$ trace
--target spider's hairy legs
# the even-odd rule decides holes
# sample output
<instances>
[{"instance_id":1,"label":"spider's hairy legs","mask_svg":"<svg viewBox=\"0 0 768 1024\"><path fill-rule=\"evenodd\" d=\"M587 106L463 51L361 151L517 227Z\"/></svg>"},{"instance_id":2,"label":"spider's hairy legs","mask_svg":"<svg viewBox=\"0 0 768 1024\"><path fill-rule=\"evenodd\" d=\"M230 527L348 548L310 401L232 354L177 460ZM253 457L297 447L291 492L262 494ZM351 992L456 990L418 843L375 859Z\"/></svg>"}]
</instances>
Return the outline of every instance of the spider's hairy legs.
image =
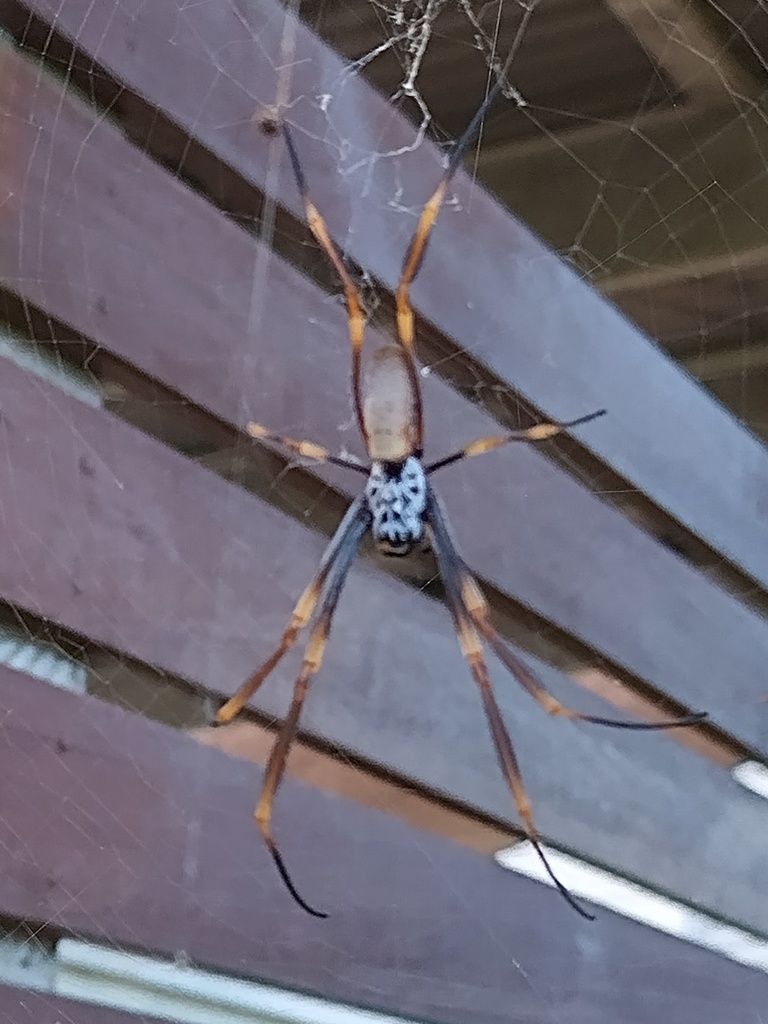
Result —
<instances>
[{"instance_id":1,"label":"spider's hairy legs","mask_svg":"<svg viewBox=\"0 0 768 1024\"><path fill-rule=\"evenodd\" d=\"M462 566L458 569L462 599L474 625L497 657L518 682L549 714L615 728L654 731L694 725L708 716L705 711L683 717L657 722L634 722L596 716L577 711L565 705L550 694L533 672L513 654L490 623L489 606L473 576Z\"/></svg>"},{"instance_id":2,"label":"spider's hairy legs","mask_svg":"<svg viewBox=\"0 0 768 1024\"><path fill-rule=\"evenodd\" d=\"M320 668L334 613L344 582L363 535L369 524L369 517L366 511L359 511L325 581L317 619L310 635L295 684L288 714L279 732L269 758L260 795L254 813L257 824L283 881L293 898L305 911L313 916L324 918L328 915L314 909L300 895L293 882L271 833L271 817L274 798L283 776L289 752L295 737L302 708L311 680Z\"/></svg>"},{"instance_id":3,"label":"spider's hairy legs","mask_svg":"<svg viewBox=\"0 0 768 1024\"><path fill-rule=\"evenodd\" d=\"M409 295L410 286L418 273L423 261L429 236L445 198L448 186L469 147L477 135L486 113L502 91L506 74L515 52L513 49L494 86L481 104L461 137L454 146L447 165L435 189L422 208L413 234L406 251L395 293L396 319L398 341L407 353L412 379L418 384L413 353L414 329L414 314ZM418 416L419 450L421 446L421 410L419 407Z\"/></svg>"},{"instance_id":4,"label":"spider's hairy legs","mask_svg":"<svg viewBox=\"0 0 768 1024\"><path fill-rule=\"evenodd\" d=\"M444 512L433 490L428 487L426 517L432 531L433 546L462 651L480 691L501 767L530 840L551 879L566 900L583 916L589 917L555 876L541 847L517 761L508 732L493 694L481 646L481 638L487 642L497 657L524 689L547 711L551 714L607 726L632 729L663 729L694 724L705 715L694 715L659 723L636 723L598 717L575 711L554 698L534 675L507 647L491 625L489 607L476 581L464 564L455 546Z\"/></svg>"},{"instance_id":5,"label":"spider's hairy legs","mask_svg":"<svg viewBox=\"0 0 768 1024\"><path fill-rule=\"evenodd\" d=\"M485 115L503 89L504 78L513 54L511 54L494 87L480 105L463 134L453 147L448 163L434 191L423 206L405 256L396 290L396 309L399 340L406 349L411 351L414 337L414 318L409 296L409 288L421 267L430 233L445 198L447 189L467 150L477 135Z\"/></svg>"},{"instance_id":6,"label":"spider's hairy legs","mask_svg":"<svg viewBox=\"0 0 768 1024\"><path fill-rule=\"evenodd\" d=\"M361 388L361 353L365 327L365 314L360 292L347 270L337 247L331 237L325 222L311 198L305 175L288 124L281 120L279 126L282 132L296 182L303 204L308 225L313 235L326 254L341 281L344 293L348 319L348 327L352 358L352 391L357 423L367 448L367 435L364 421Z\"/></svg>"},{"instance_id":7,"label":"spider's hairy legs","mask_svg":"<svg viewBox=\"0 0 768 1024\"><path fill-rule=\"evenodd\" d=\"M595 920L594 916L585 910L558 879L544 854L533 818L531 803L527 794L511 740L492 690L477 631L463 615L459 614L454 616L459 642L473 677L478 686L501 768L510 789L519 815L522 820L528 837L552 882L571 907L587 920Z\"/></svg>"},{"instance_id":8,"label":"spider's hairy legs","mask_svg":"<svg viewBox=\"0 0 768 1024\"><path fill-rule=\"evenodd\" d=\"M270 825L273 800L283 775L288 754L296 733L299 718L310 680L320 667L334 612L344 582L363 536L369 528L371 516L362 495L351 504L324 554L318 571L297 602L277 647L269 657L219 710L215 722L222 724L232 720L295 642L301 629L310 619L319 600L318 615L306 647L288 715L279 732L269 758L259 799L254 812L256 822L284 883L295 900L303 909L314 916L325 917L324 913L315 910L305 902L295 888L271 833Z\"/></svg>"},{"instance_id":9,"label":"spider's hairy legs","mask_svg":"<svg viewBox=\"0 0 768 1024\"><path fill-rule=\"evenodd\" d=\"M368 475L369 468L351 456L334 455L327 448L309 440L289 438L272 432L260 424L250 421L245 428L251 437L276 444L302 457L311 459L319 463L327 463L350 469Z\"/></svg>"},{"instance_id":10,"label":"spider's hairy legs","mask_svg":"<svg viewBox=\"0 0 768 1024\"><path fill-rule=\"evenodd\" d=\"M234 719L295 643L299 634L311 617L315 607L329 568L329 566L321 567L302 593L293 610L277 646L270 656L244 681L232 697L220 707L215 717L215 724L220 725L226 724Z\"/></svg>"},{"instance_id":11,"label":"spider's hairy legs","mask_svg":"<svg viewBox=\"0 0 768 1024\"><path fill-rule=\"evenodd\" d=\"M245 681L228 701L218 710L215 720L219 725L228 723L236 716L295 643L299 633L311 618L324 584L332 571L336 569L337 560L345 556L347 549L353 546L352 556L356 551L363 534L368 527L370 516L365 505L364 497L360 497L351 504L324 553L316 574L305 589L294 607L287 625L275 650Z\"/></svg>"},{"instance_id":12,"label":"spider's hairy legs","mask_svg":"<svg viewBox=\"0 0 768 1024\"><path fill-rule=\"evenodd\" d=\"M513 442L539 443L553 438L570 429L585 424L606 414L605 408L570 421L555 421L538 423L528 428L497 435L489 435L476 439L455 452L425 467L425 472L430 473L468 458L486 453Z\"/></svg>"},{"instance_id":13,"label":"spider's hairy legs","mask_svg":"<svg viewBox=\"0 0 768 1024\"><path fill-rule=\"evenodd\" d=\"M220 707L215 717L216 725L222 725L231 722L248 702L259 687L272 672L288 651L293 647L300 632L309 620L314 610L324 579L324 574L318 572L302 593L292 612L290 619L275 650L245 681L230 699Z\"/></svg>"},{"instance_id":14,"label":"spider's hairy legs","mask_svg":"<svg viewBox=\"0 0 768 1024\"><path fill-rule=\"evenodd\" d=\"M512 743L493 692L482 650L480 638L462 594L460 570L463 566L452 539L441 507L431 487L428 493L427 518L433 533L433 546L462 652L478 687L501 769L528 837L552 882L569 905L586 919L595 920L593 916L580 905L556 876L544 853L533 817L531 803L526 791Z\"/></svg>"},{"instance_id":15,"label":"spider's hairy legs","mask_svg":"<svg viewBox=\"0 0 768 1024\"><path fill-rule=\"evenodd\" d=\"M328 915L311 907L300 895L291 878L271 833L271 817L274 798L283 776L289 751L295 737L301 710L311 679L319 669L330 630L332 613L335 606L335 600L324 606L307 644L300 671L295 683L291 706L270 754L261 791L254 813L256 822L283 881L295 901L310 915L323 918Z\"/></svg>"}]
</instances>

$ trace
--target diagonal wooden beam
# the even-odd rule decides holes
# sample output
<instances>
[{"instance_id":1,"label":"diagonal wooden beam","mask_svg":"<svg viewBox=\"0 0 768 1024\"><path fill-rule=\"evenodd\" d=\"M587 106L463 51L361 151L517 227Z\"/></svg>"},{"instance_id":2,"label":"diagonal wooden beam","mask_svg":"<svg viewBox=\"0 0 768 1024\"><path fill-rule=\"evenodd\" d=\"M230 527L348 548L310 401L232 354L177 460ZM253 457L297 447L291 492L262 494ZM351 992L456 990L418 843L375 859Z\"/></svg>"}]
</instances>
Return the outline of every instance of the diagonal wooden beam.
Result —
<instances>
[{"instance_id":1,"label":"diagonal wooden beam","mask_svg":"<svg viewBox=\"0 0 768 1024\"><path fill-rule=\"evenodd\" d=\"M692 351L706 359L711 355L717 367L721 367L724 350L730 350L735 358L745 358L745 367L751 364L753 344L768 330L768 244L757 244L740 250L722 252L670 266L653 266L628 273L604 277L600 282L601 291L616 302L632 319L657 338L689 366L688 357Z\"/></svg>"},{"instance_id":2,"label":"diagonal wooden beam","mask_svg":"<svg viewBox=\"0 0 768 1024\"><path fill-rule=\"evenodd\" d=\"M602 125L532 145L488 148L477 163L481 179L508 202L510 207L555 247L585 269L599 287L607 283L615 296L624 275L694 272L698 262L735 257L768 244L768 125L759 110L704 110L684 106L671 113L641 119L635 123Z\"/></svg>"},{"instance_id":3,"label":"diagonal wooden beam","mask_svg":"<svg viewBox=\"0 0 768 1024\"><path fill-rule=\"evenodd\" d=\"M696 4L680 0L606 0L608 8L631 29L654 62L665 71L689 100L708 103L732 104L738 100L756 97L764 90L766 82L759 80L740 64L714 30L712 23L705 20Z\"/></svg>"}]
</instances>

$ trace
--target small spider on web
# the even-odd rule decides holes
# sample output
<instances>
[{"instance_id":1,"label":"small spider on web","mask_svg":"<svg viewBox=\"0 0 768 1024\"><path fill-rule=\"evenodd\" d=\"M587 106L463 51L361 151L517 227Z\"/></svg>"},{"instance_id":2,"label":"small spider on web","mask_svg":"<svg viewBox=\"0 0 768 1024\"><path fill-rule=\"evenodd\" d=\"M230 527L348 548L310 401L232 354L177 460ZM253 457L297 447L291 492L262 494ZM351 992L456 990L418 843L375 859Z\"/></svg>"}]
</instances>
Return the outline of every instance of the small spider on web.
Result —
<instances>
[{"instance_id":1,"label":"small spider on web","mask_svg":"<svg viewBox=\"0 0 768 1024\"><path fill-rule=\"evenodd\" d=\"M421 264L426 244L450 182L492 103L502 91L502 74L453 149L442 177L421 211L413 236L407 249L395 293L396 343L383 346L373 354L371 369L364 387L360 375L365 316L361 295L312 200L290 129L286 121L270 118L261 122L262 130L271 135L282 133L310 229L342 281L347 310L352 364L352 392L355 417L371 464L337 454L314 442L283 437L253 422L247 428L253 438L274 443L306 458L347 468L368 477L362 493L352 502L325 551L316 574L298 600L276 648L217 712L216 724L225 724L235 717L295 643L301 630L315 617L293 692L290 708L271 751L254 817L283 881L296 902L313 917L328 916L308 905L295 887L271 832L272 808L311 679L319 669L342 587L364 535L370 531L379 553L394 558L408 555L427 538L433 548L461 649L480 693L498 760L528 838L560 895L584 918L593 919L556 877L542 848L512 743L493 692L483 652L483 641L518 682L549 714L618 728L656 730L691 725L706 717L705 712L658 723L629 722L589 715L567 707L551 695L526 665L515 656L491 624L489 605L457 549L444 509L429 479L436 471L513 442L539 443L605 414L602 409L569 421L539 423L529 428L478 438L451 454L426 465L422 462L423 419L420 381L414 353L414 314L408 292Z\"/></svg>"}]
</instances>

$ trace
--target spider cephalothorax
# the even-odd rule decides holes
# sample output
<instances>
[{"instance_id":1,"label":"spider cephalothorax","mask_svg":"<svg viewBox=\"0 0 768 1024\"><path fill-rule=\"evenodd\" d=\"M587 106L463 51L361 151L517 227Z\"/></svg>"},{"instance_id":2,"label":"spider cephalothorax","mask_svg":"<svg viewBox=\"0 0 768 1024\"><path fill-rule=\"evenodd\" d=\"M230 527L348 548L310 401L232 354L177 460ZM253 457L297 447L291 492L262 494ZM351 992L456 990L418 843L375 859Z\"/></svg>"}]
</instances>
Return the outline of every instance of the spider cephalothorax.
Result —
<instances>
[{"instance_id":1,"label":"spider cephalothorax","mask_svg":"<svg viewBox=\"0 0 768 1024\"><path fill-rule=\"evenodd\" d=\"M349 468L368 477L364 492L354 499L327 547L316 574L299 598L276 648L217 713L218 723L230 722L294 644L301 629L315 617L288 713L269 758L255 817L275 864L294 899L313 916L326 917L303 901L292 882L270 831L273 798L281 780L309 684L320 665L341 589L364 534L370 531L379 550L392 555L407 555L428 531L462 651L480 694L502 771L529 839L558 890L579 913L591 919L556 878L541 847L509 734L493 693L483 651L484 643L534 699L550 714L624 728L658 729L690 724L702 715L651 724L603 719L572 710L554 698L494 629L487 602L456 548L444 510L428 478L435 471L512 442L540 442L601 415L604 409L568 422L550 422L477 439L452 454L424 466L422 462L423 434L421 389L413 349L414 318L408 290L419 268L426 242L450 181L488 108L500 91L500 84L491 91L453 151L435 191L424 206L406 254L395 293L397 344L385 346L374 352L365 388L362 382L361 354L365 320L361 297L309 193L288 124L272 121L262 126L271 134L281 129L311 231L336 269L345 291L352 359L352 396L356 418L371 467L347 456L335 455L315 442L286 438L252 422L247 428L255 439L274 442L304 457Z\"/></svg>"},{"instance_id":2,"label":"spider cephalothorax","mask_svg":"<svg viewBox=\"0 0 768 1024\"><path fill-rule=\"evenodd\" d=\"M390 463L374 462L365 488L365 495L372 518L371 531L378 550L383 554L399 556L408 554L423 537L427 489L425 473L419 459L410 455L403 463Z\"/></svg>"}]
</instances>

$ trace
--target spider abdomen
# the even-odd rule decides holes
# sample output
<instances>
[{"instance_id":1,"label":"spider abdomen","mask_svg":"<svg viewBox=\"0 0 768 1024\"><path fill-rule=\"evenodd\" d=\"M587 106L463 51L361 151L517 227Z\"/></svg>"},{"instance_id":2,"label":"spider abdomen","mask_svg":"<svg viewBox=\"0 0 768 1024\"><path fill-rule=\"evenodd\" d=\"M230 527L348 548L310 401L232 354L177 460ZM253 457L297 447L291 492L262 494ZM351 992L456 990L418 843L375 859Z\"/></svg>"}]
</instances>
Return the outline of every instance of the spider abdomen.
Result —
<instances>
[{"instance_id":1,"label":"spider abdomen","mask_svg":"<svg viewBox=\"0 0 768 1024\"><path fill-rule=\"evenodd\" d=\"M416 457L410 456L401 463L393 464L374 462L366 486L365 495L372 517L371 530L376 546L382 553L390 555L407 555L421 539L424 531L424 516L426 505L426 478L420 462Z\"/></svg>"},{"instance_id":2,"label":"spider abdomen","mask_svg":"<svg viewBox=\"0 0 768 1024\"><path fill-rule=\"evenodd\" d=\"M400 346L387 345L375 350L367 376L364 398L364 418L368 452L371 458L386 464L401 465L420 443L414 428L417 400L412 380L409 374L407 358Z\"/></svg>"}]
</instances>

